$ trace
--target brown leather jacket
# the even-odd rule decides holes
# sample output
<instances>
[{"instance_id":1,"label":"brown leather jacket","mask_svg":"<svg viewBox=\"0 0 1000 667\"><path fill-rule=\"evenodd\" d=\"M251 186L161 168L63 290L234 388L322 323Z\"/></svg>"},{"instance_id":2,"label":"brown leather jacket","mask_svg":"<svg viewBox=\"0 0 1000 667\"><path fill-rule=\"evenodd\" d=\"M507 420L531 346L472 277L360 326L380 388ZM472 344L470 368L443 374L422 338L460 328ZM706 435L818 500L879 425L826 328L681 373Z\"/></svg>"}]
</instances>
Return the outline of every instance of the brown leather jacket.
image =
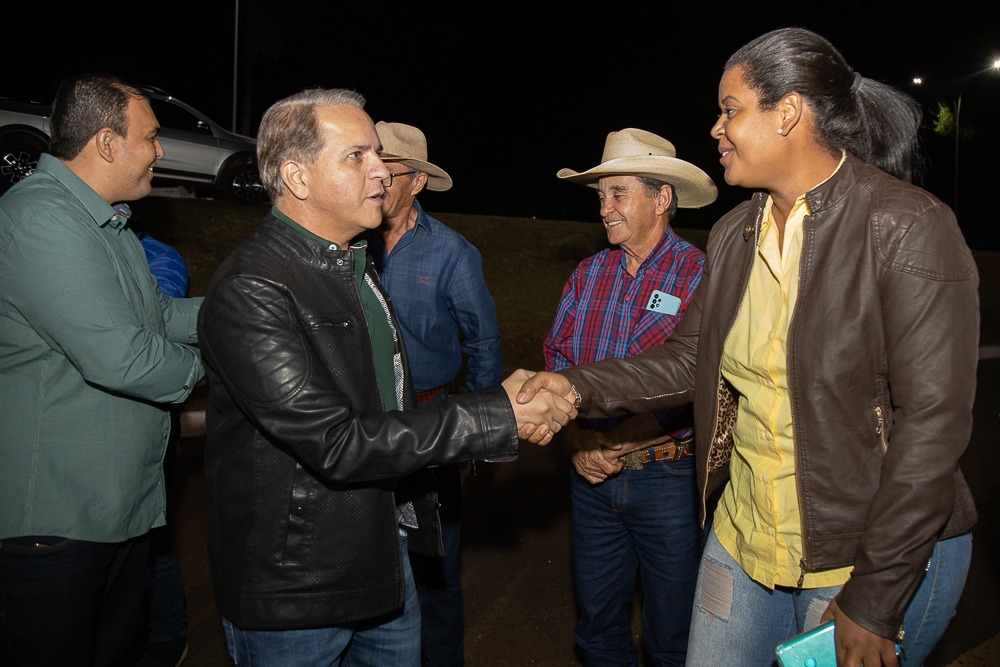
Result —
<instances>
[{"instance_id":1,"label":"brown leather jacket","mask_svg":"<svg viewBox=\"0 0 1000 667\"><path fill-rule=\"evenodd\" d=\"M788 332L786 360L794 436L798 495L802 521L804 571L814 571L854 564L853 575L836 600L844 612L861 625L883 637L896 637L936 541L969 530L977 518L972 498L957 464L970 438L978 356L979 321L977 268L950 209L931 194L896 179L850 155L838 173L806 195L811 213L805 220L798 294ZM758 193L723 217L711 231L703 280L686 314L667 342L636 357L575 367L564 371L584 398L580 414L591 417L645 412L694 399L698 471L704 523L706 498L727 480L737 400L720 372L724 344L746 289L767 194Z\"/></svg>"}]
</instances>

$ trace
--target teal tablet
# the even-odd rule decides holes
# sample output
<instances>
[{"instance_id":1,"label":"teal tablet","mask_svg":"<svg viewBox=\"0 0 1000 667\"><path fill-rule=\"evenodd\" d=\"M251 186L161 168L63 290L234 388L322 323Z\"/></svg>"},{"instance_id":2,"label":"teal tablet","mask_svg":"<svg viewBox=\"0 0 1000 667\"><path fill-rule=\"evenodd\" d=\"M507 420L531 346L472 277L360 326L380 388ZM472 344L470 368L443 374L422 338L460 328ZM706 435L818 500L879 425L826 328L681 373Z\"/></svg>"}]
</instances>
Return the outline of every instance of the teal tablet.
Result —
<instances>
[{"instance_id":1,"label":"teal tablet","mask_svg":"<svg viewBox=\"0 0 1000 667\"><path fill-rule=\"evenodd\" d=\"M790 639L780 644L776 648L777 659L782 667L837 667L834 637L834 624L832 620L811 630Z\"/></svg>"}]
</instances>

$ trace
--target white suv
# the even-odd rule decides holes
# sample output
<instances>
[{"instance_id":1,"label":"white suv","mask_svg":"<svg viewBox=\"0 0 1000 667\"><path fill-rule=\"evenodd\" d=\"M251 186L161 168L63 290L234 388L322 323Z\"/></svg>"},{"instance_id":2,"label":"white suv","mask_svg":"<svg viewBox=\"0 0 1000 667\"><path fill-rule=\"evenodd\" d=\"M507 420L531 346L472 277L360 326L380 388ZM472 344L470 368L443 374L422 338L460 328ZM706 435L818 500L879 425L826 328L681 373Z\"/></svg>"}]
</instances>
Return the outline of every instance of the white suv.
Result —
<instances>
[{"instance_id":1,"label":"white suv","mask_svg":"<svg viewBox=\"0 0 1000 667\"><path fill-rule=\"evenodd\" d=\"M193 107L153 86L139 86L147 94L161 128L158 138L164 150L164 158L158 161L154 173L154 184L178 183L218 193L232 201L250 204L264 201L265 194L259 180L255 139L228 131ZM33 171L40 155L48 147L51 104L13 102L0 98L0 194Z\"/></svg>"},{"instance_id":2,"label":"white suv","mask_svg":"<svg viewBox=\"0 0 1000 667\"><path fill-rule=\"evenodd\" d=\"M162 181L176 181L209 188L221 192L227 199L244 203L255 203L263 200L264 193L260 182L256 159L256 139L228 131L193 107L161 90L147 86L140 86L149 96L152 108L161 126L158 138L164 149L164 158L158 161L154 173Z\"/></svg>"}]
</instances>

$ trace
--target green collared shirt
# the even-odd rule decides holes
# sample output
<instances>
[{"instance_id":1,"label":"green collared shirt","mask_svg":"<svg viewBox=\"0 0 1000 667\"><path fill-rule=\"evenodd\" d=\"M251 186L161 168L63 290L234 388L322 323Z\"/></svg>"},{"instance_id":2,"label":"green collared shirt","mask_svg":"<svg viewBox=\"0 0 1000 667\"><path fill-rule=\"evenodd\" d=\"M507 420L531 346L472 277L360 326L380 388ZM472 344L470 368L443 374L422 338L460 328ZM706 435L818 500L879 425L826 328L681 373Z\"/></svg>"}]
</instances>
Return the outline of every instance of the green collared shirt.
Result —
<instances>
[{"instance_id":1,"label":"green collared shirt","mask_svg":"<svg viewBox=\"0 0 1000 667\"><path fill-rule=\"evenodd\" d=\"M165 522L162 464L170 426L168 404L183 402L204 373L196 343L197 312L202 299L169 299L155 286L138 239L124 227L127 221L58 159L44 154L35 173L0 197L0 503L0 539L33 535L51 535L91 541L116 542L138 536Z\"/></svg>"},{"instance_id":2,"label":"green collared shirt","mask_svg":"<svg viewBox=\"0 0 1000 667\"><path fill-rule=\"evenodd\" d=\"M367 263L367 242L362 239L351 244L349 249L352 253L354 273L367 323L372 346L376 370L376 377L386 410L402 409L402 374L401 361L397 353L396 339L399 334L382 295L373 284L366 280L365 268ZM305 237L310 239L322 247L334 250L340 250L339 245L321 237L297 223L282 212L276 207L272 207L272 214L277 218Z\"/></svg>"}]
</instances>

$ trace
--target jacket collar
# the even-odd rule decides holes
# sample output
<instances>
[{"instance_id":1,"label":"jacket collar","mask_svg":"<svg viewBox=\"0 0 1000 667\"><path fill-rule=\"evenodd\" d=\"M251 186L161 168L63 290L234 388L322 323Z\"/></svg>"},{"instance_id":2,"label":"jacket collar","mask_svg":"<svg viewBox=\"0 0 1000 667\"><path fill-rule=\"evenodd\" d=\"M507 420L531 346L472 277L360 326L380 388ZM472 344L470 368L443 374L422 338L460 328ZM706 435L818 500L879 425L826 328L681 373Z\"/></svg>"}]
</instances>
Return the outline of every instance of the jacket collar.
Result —
<instances>
[{"instance_id":1,"label":"jacket collar","mask_svg":"<svg viewBox=\"0 0 1000 667\"><path fill-rule=\"evenodd\" d=\"M822 214L846 198L851 191L858 185L861 172L873 168L851 153L847 153L846 158L834 174L804 195L809 208L809 217L819 216L822 220ZM750 209L744 224L743 233L743 240L758 239L764 209L769 194L765 191L757 191L752 196Z\"/></svg>"},{"instance_id":2,"label":"jacket collar","mask_svg":"<svg viewBox=\"0 0 1000 667\"><path fill-rule=\"evenodd\" d=\"M806 193L805 197L809 207L810 215L816 215L840 202L854 189L858 181L858 172L865 167L865 162L847 152L846 158L834 174L822 183Z\"/></svg>"}]
</instances>

